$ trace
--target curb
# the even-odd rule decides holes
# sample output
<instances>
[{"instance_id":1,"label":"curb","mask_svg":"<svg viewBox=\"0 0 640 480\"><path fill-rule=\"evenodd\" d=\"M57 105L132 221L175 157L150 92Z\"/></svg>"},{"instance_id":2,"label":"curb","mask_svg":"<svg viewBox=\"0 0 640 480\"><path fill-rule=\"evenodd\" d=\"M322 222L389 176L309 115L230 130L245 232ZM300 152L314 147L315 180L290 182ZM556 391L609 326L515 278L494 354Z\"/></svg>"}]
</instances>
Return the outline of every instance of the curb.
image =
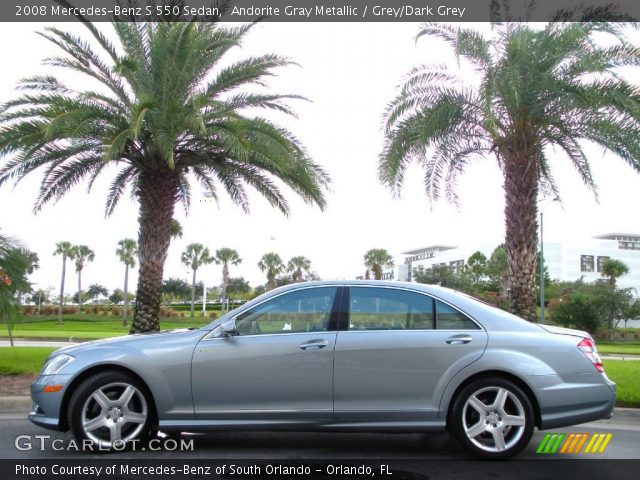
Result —
<instances>
[{"instance_id":1,"label":"curb","mask_svg":"<svg viewBox=\"0 0 640 480\"><path fill-rule=\"evenodd\" d=\"M632 361L640 361L640 356L638 355L628 355L604 354L605 355L601 355L601 359L606 360L611 360Z\"/></svg>"},{"instance_id":2,"label":"curb","mask_svg":"<svg viewBox=\"0 0 640 480\"><path fill-rule=\"evenodd\" d=\"M32 402L30 396L2 396L0 399L0 413L28 413L32 406Z\"/></svg>"}]
</instances>

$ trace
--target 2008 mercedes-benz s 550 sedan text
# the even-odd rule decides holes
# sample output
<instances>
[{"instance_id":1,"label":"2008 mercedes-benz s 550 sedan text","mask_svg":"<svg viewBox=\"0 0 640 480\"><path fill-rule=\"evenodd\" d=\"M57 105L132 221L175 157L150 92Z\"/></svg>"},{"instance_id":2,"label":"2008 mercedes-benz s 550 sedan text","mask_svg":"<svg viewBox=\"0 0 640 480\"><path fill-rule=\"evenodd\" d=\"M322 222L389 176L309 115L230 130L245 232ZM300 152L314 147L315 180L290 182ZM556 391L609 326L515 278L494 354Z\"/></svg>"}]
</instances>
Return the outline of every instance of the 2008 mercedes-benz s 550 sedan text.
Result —
<instances>
[{"instance_id":1,"label":"2008 mercedes-benz s 550 sedan text","mask_svg":"<svg viewBox=\"0 0 640 480\"><path fill-rule=\"evenodd\" d=\"M29 418L36 424L50 429L71 430L75 438L107 450L146 439L155 432L227 430L236 429L401 432L440 431L447 428L468 451L483 458L505 458L516 454L527 445L535 428L550 429L611 417L615 399L615 385L606 376L592 337L585 332L533 324L452 290L428 285L366 281L299 283L271 291L201 328L124 337L80 344L55 351L47 360L39 377L30 385L34 406Z\"/></svg>"}]
</instances>

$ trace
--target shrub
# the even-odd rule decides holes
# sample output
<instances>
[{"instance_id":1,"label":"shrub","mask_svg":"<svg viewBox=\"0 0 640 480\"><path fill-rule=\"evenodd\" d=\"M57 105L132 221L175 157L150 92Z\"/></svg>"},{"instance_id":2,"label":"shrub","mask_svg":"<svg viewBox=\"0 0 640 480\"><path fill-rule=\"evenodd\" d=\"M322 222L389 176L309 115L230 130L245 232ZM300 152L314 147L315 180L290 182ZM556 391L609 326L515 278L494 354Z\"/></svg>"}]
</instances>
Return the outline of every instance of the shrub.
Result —
<instances>
[{"instance_id":1,"label":"shrub","mask_svg":"<svg viewBox=\"0 0 640 480\"><path fill-rule=\"evenodd\" d=\"M23 314L26 315L34 315L35 311L35 310L34 306L30 305L25 305L27 306L23 306Z\"/></svg>"},{"instance_id":2,"label":"shrub","mask_svg":"<svg viewBox=\"0 0 640 480\"><path fill-rule=\"evenodd\" d=\"M209 313L209 317L212 319L216 319L218 317L218 313L216 311L212 311Z\"/></svg>"},{"instance_id":3,"label":"shrub","mask_svg":"<svg viewBox=\"0 0 640 480\"><path fill-rule=\"evenodd\" d=\"M65 306L64 308L63 306L62 313L65 315L78 313L78 308L76 307L70 307Z\"/></svg>"},{"instance_id":4,"label":"shrub","mask_svg":"<svg viewBox=\"0 0 640 480\"><path fill-rule=\"evenodd\" d=\"M553 307L552 312L552 320L557 323L563 326L581 329L592 333L596 332L601 324L601 319L599 309L596 301L594 297L583 291L577 291Z\"/></svg>"},{"instance_id":5,"label":"shrub","mask_svg":"<svg viewBox=\"0 0 640 480\"><path fill-rule=\"evenodd\" d=\"M53 315L57 313L57 308L56 308L52 306L48 305L42 307L41 312L42 315Z\"/></svg>"},{"instance_id":6,"label":"shrub","mask_svg":"<svg viewBox=\"0 0 640 480\"><path fill-rule=\"evenodd\" d=\"M118 316L122 315L122 310L121 308L116 306L112 308L111 313L114 316Z\"/></svg>"},{"instance_id":7,"label":"shrub","mask_svg":"<svg viewBox=\"0 0 640 480\"><path fill-rule=\"evenodd\" d=\"M178 317L181 315L176 310L163 306L160 307L160 311L159 313L160 317Z\"/></svg>"}]
</instances>

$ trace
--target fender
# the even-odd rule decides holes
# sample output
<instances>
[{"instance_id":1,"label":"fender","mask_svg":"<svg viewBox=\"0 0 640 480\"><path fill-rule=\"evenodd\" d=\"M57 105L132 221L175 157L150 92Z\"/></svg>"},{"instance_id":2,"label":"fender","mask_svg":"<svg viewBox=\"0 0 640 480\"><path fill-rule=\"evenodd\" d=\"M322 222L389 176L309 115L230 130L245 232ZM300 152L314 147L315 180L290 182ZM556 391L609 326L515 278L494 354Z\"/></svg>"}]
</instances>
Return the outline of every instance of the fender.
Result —
<instances>
[{"instance_id":1,"label":"fender","mask_svg":"<svg viewBox=\"0 0 640 480\"><path fill-rule=\"evenodd\" d=\"M536 395L535 390L527 379L527 376L549 375L557 375L557 372L548 364L536 357L517 351L506 349L493 349L486 350L482 357L477 361L468 365L455 375L447 385L442 396L439 407L439 418L446 418L449 408L450 403L456 390L469 378L480 373L490 371L500 371L508 373L516 377L528 386L531 391ZM505 358L509 358L509 363L505 362ZM535 401L540 401L537 397Z\"/></svg>"}]
</instances>

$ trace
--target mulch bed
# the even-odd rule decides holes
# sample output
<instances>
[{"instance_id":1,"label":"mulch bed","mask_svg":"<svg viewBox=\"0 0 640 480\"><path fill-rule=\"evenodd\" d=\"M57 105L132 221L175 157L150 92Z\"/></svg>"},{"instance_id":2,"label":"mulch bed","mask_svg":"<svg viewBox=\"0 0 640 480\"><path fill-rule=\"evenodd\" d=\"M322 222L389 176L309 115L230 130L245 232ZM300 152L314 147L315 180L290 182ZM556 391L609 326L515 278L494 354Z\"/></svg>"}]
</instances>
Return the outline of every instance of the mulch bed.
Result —
<instances>
[{"instance_id":1,"label":"mulch bed","mask_svg":"<svg viewBox=\"0 0 640 480\"><path fill-rule=\"evenodd\" d=\"M30 383L34 380L35 376L31 374L25 374L23 375L0 375L0 396L21 396L30 394Z\"/></svg>"}]
</instances>

